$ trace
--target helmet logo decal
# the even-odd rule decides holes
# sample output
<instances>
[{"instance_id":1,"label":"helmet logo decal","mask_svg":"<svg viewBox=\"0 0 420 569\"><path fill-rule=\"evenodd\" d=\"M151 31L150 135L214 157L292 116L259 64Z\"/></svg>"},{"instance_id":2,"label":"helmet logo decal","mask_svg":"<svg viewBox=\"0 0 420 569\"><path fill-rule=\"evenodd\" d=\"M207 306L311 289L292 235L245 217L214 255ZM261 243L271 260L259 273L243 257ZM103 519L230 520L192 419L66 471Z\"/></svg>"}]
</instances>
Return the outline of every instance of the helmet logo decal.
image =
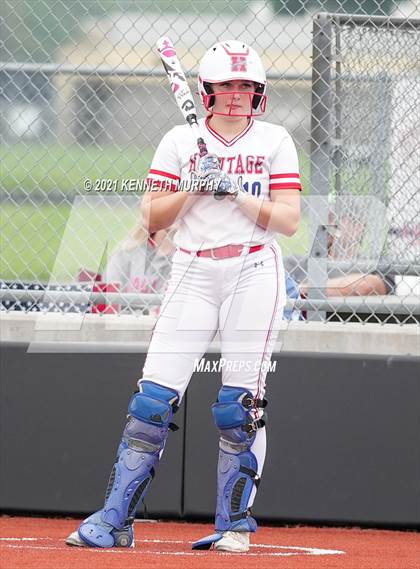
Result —
<instances>
[{"instance_id":1,"label":"helmet logo decal","mask_svg":"<svg viewBox=\"0 0 420 569\"><path fill-rule=\"evenodd\" d=\"M247 60L245 56L233 55L231 55L231 71L234 72L247 72Z\"/></svg>"}]
</instances>

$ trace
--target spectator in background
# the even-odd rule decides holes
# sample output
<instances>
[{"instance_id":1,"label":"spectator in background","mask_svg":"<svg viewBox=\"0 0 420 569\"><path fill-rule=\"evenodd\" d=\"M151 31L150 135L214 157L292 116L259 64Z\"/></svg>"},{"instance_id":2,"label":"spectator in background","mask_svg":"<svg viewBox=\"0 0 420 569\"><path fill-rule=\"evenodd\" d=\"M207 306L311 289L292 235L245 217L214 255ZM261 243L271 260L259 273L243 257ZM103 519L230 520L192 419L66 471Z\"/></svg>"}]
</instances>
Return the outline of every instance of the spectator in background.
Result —
<instances>
[{"instance_id":1,"label":"spectator in background","mask_svg":"<svg viewBox=\"0 0 420 569\"><path fill-rule=\"evenodd\" d=\"M141 227L136 227L132 233L119 245L109 258L104 272L103 279L105 283L120 283L120 292L130 292L162 294L164 292L171 268L170 259L175 249L172 240L175 228L160 230L150 235ZM153 309L152 312L157 314L158 310Z\"/></svg>"},{"instance_id":2,"label":"spectator in background","mask_svg":"<svg viewBox=\"0 0 420 569\"><path fill-rule=\"evenodd\" d=\"M286 294L288 298L296 300L302 297L297 283L290 275L287 271L285 271L286 287ZM283 319L286 320L293 321L304 320L304 316L299 309L294 308L292 309L285 309L283 313Z\"/></svg>"},{"instance_id":3,"label":"spectator in background","mask_svg":"<svg viewBox=\"0 0 420 569\"><path fill-rule=\"evenodd\" d=\"M383 275L377 271L369 273L355 272L354 271L344 274L342 269L334 268L329 268L326 289L326 296L330 297L343 296L358 296L381 295L393 294L395 283L392 275ZM300 256L289 256L284 259L285 268L299 285L299 289L302 296L308 297L308 257Z\"/></svg>"},{"instance_id":4,"label":"spectator in background","mask_svg":"<svg viewBox=\"0 0 420 569\"><path fill-rule=\"evenodd\" d=\"M139 292L158 293L162 292L170 271L170 258L175 249L172 240L174 229L160 230L150 235L141 227L138 227L126 238L110 256L104 272L104 282L119 282L122 292Z\"/></svg>"},{"instance_id":5,"label":"spectator in background","mask_svg":"<svg viewBox=\"0 0 420 569\"><path fill-rule=\"evenodd\" d=\"M326 293L326 297L384 295L395 293L395 283L393 275L385 275L376 270L371 272L365 273L352 266L352 263L356 265L366 225L361 220L349 215L342 215L337 221L332 213L329 217L328 250L328 261L347 262L350 267L345 270L340 267L329 266ZM308 256L289 255L284 260L284 265L286 270L299 285L301 296L308 297Z\"/></svg>"}]
</instances>

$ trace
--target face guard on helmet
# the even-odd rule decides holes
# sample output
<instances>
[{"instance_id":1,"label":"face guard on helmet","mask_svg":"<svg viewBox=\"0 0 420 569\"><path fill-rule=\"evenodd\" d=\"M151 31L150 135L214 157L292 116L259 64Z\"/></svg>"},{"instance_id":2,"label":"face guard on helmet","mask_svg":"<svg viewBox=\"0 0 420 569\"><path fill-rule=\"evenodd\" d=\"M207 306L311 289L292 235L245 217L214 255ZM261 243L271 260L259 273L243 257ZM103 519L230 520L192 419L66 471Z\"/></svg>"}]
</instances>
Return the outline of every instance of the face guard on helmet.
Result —
<instances>
[{"instance_id":1,"label":"face guard on helmet","mask_svg":"<svg viewBox=\"0 0 420 569\"><path fill-rule=\"evenodd\" d=\"M206 109L214 114L226 116L254 116L264 114L266 105L266 75L259 56L252 48L237 40L218 42L206 52L200 63L198 79L198 90L202 101ZM229 92L232 97L231 102L236 94L246 95L250 96L250 111L246 114L237 113L231 104L228 112L214 112L213 108L217 96L228 94L222 93L214 94L212 84L234 80L240 80L252 82L255 86L254 90L249 92Z\"/></svg>"}]
</instances>

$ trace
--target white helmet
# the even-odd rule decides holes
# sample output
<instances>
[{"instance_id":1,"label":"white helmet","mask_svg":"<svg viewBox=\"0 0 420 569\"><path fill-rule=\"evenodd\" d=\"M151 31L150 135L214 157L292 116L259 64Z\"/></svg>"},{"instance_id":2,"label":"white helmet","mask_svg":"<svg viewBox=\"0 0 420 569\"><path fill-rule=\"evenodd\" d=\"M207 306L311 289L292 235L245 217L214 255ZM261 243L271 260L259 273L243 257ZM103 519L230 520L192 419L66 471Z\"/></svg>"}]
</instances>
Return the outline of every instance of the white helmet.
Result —
<instances>
[{"instance_id":1,"label":"white helmet","mask_svg":"<svg viewBox=\"0 0 420 569\"><path fill-rule=\"evenodd\" d=\"M255 91L252 101L252 109L257 110L260 106L261 114L265 111L266 95L265 97L266 83L266 75L261 61L255 50L239 40L230 40L217 43L208 50L203 57L200 63L198 78L198 90L203 103L207 110L213 107L215 99L211 85L213 83L218 83L231 80L246 80L256 83Z\"/></svg>"}]
</instances>

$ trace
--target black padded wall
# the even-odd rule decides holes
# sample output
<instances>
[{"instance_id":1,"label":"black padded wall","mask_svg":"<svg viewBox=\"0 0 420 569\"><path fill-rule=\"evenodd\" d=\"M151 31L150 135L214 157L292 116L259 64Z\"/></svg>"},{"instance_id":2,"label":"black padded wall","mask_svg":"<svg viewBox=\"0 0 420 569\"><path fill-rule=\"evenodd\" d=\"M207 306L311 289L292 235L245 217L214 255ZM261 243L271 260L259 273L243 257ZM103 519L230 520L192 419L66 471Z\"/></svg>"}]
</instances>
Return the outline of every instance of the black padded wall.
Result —
<instances>
[{"instance_id":1,"label":"black padded wall","mask_svg":"<svg viewBox=\"0 0 420 569\"><path fill-rule=\"evenodd\" d=\"M293 353L274 355L277 364L276 371L268 375L268 452L262 480L254 510L258 519L298 522L309 521L412 526L420 523L420 379L418 359L407 357L378 357ZM0 414L0 508L8 511L89 513L100 507L126 416L127 405L144 363L144 354L119 352L117 347L110 353L27 353L27 345L3 343L1 349ZM210 405L216 399L221 380L220 373L195 373L175 422L182 428L171 434L146 503L149 515L156 517L213 517L215 504L218 433L213 423ZM210 354L208 360L218 359L217 354Z\"/></svg>"}]
</instances>

